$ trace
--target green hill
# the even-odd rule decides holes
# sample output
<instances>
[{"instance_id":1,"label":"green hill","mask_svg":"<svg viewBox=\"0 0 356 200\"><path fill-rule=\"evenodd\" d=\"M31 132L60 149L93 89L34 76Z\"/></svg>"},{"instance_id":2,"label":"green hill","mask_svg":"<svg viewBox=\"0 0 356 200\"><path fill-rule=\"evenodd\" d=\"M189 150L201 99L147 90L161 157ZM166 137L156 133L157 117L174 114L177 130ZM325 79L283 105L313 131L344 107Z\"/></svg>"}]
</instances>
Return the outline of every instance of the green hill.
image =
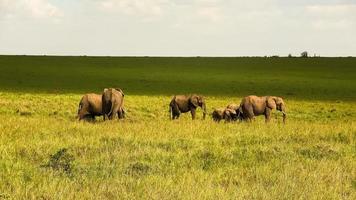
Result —
<instances>
[{"instance_id":1,"label":"green hill","mask_svg":"<svg viewBox=\"0 0 356 200\"><path fill-rule=\"evenodd\" d=\"M251 94L266 95L271 94L296 99L335 100L356 100L356 58L214 58L194 57L190 58L150 57L64 57L38 56L0 56L0 90L7 91L27 92L72 93L81 93L89 91L101 91L103 87L118 86L124 89L128 94L141 95L170 95L178 93L198 93L213 96L243 96Z\"/></svg>"}]
</instances>

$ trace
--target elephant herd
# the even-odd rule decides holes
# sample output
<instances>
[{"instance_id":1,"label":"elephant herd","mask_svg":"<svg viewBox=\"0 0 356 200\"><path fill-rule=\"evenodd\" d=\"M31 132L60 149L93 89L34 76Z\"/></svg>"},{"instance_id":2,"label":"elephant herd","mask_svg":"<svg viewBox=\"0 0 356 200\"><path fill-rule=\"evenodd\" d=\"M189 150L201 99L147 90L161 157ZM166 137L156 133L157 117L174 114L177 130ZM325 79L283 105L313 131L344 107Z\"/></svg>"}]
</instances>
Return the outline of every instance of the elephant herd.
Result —
<instances>
[{"instance_id":1,"label":"elephant herd","mask_svg":"<svg viewBox=\"0 0 356 200\"><path fill-rule=\"evenodd\" d=\"M283 113L283 123L286 119L285 104L281 97L271 96L266 96L260 97L251 95L243 98L239 104L230 104L224 108L215 109L211 114L213 120L217 122L225 119L225 122L238 121L251 121L255 119L255 116L264 115L266 122L270 122L272 110L275 109ZM104 121L107 119L111 120L116 118L121 119L125 118L124 99L124 92L119 88L105 88L101 94L96 94L92 93L84 95L80 101L78 111L78 116L79 120L83 120L94 121L96 116L103 116ZM175 95L169 103L170 120L178 119L181 113L185 113L190 112L193 120L196 118L196 110L199 106L203 111L203 119L205 119L207 113L206 108L206 103L203 96L192 94L194 95Z\"/></svg>"},{"instance_id":2,"label":"elephant herd","mask_svg":"<svg viewBox=\"0 0 356 200\"><path fill-rule=\"evenodd\" d=\"M264 115L265 117L265 122L269 122L271 118L271 114L273 109L275 109L282 112L283 116L283 122L285 123L286 118L285 105L284 101L281 97L271 96L265 96L261 97L250 95L242 99L240 104L230 104L225 108L215 109L212 114L212 116L215 121L219 121L223 119L226 121L233 121L240 120L251 121L255 119L255 116Z\"/></svg>"}]
</instances>

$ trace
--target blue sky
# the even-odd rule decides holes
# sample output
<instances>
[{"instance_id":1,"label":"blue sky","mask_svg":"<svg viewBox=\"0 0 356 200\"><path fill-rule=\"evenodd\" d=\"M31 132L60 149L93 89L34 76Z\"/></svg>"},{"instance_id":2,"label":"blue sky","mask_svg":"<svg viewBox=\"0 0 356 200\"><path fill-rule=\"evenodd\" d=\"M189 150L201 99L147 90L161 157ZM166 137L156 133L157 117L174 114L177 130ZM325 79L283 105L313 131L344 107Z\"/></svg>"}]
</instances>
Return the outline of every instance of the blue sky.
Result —
<instances>
[{"instance_id":1,"label":"blue sky","mask_svg":"<svg viewBox=\"0 0 356 200\"><path fill-rule=\"evenodd\" d=\"M0 54L101 55L124 56L243 56L286 55L290 54L297 55L304 50L323 56L356 56L356 0L300 0L296 1L278 0L74 0L0 0Z\"/></svg>"}]
</instances>

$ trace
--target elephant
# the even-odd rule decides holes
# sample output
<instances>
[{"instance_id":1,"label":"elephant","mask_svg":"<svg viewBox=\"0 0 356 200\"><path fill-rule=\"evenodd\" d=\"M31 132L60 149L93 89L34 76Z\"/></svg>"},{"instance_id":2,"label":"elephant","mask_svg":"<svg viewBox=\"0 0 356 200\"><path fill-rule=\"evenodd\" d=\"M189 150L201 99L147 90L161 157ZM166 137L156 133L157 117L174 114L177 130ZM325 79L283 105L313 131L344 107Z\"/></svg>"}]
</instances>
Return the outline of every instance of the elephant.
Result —
<instances>
[{"instance_id":1,"label":"elephant","mask_svg":"<svg viewBox=\"0 0 356 200\"><path fill-rule=\"evenodd\" d=\"M266 96L260 97L252 95L243 98L240 104L240 111L241 109L243 119L250 121L256 117L254 116L263 115L265 116L265 121L266 123L270 121L271 115L272 110L275 109L282 112L283 114L283 121L285 124L286 117L285 104L282 98L281 97L271 96Z\"/></svg>"},{"instance_id":2,"label":"elephant","mask_svg":"<svg viewBox=\"0 0 356 200\"><path fill-rule=\"evenodd\" d=\"M215 109L212 114L212 117L214 121L219 122L223 119L226 121L224 122L228 122L232 121L237 118L237 114L238 114L235 110L228 108L222 108L218 109Z\"/></svg>"},{"instance_id":3,"label":"elephant","mask_svg":"<svg viewBox=\"0 0 356 200\"><path fill-rule=\"evenodd\" d=\"M123 92L120 88L105 88L102 94L102 104L103 118L105 122L107 116L108 120L112 120L117 115L119 119L121 119L125 118L125 111L123 107L124 105L124 96L125 96Z\"/></svg>"},{"instance_id":4,"label":"elephant","mask_svg":"<svg viewBox=\"0 0 356 200\"><path fill-rule=\"evenodd\" d=\"M242 112L240 108L240 105L233 103L226 106L228 107L225 108L230 109L231 109L235 111L236 113L237 114L233 116L232 120L235 121L239 119L241 122L242 120Z\"/></svg>"},{"instance_id":5,"label":"elephant","mask_svg":"<svg viewBox=\"0 0 356 200\"><path fill-rule=\"evenodd\" d=\"M169 105L170 118L173 120L178 119L181 113L191 112L192 119L194 120L196 116L196 108L200 106L203 110L203 119L205 119L206 115L206 104L203 96L202 96L194 94L192 95L175 95L172 99Z\"/></svg>"},{"instance_id":6,"label":"elephant","mask_svg":"<svg viewBox=\"0 0 356 200\"><path fill-rule=\"evenodd\" d=\"M91 120L91 121L95 120L95 116L101 116L102 114L102 95L98 94L90 93L89 94L85 94L81 99L79 105L78 112L78 116L79 120Z\"/></svg>"}]
</instances>

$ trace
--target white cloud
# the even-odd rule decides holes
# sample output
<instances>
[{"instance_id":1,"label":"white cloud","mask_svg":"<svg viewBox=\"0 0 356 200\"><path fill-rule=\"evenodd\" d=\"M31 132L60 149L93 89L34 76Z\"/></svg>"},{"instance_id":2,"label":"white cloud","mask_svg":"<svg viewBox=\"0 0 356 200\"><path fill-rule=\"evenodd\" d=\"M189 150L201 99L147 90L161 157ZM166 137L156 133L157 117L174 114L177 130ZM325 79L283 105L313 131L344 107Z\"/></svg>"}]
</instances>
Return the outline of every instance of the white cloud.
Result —
<instances>
[{"instance_id":1,"label":"white cloud","mask_svg":"<svg viewBox=\"0 0 356 200\"><path fill-rule=\"evenodd\" d=\"M311 19L312 24L314 28L319 29L340 29L338 30L345 29L354 28L356 25L356 4L336 4L332 5L310 5L305 8Z\"/></svg>"},{"instance_id":2,"label":"white cloud","mask_svg":"<svg viewBox=\"0 0 356 200\"><path fill-rule=\"evenodd\" d=\"M62 16L61 10L46 0L0 0L0 17L10 18L17 17L24 17L45 18L57 17Z\"/></svg>"},{"instance_id":3,"label":"white cloud","mask_svg":"<svg viewBox=\"0 0 356 200\"><path fill-rule=\"evenodd\" d=\"M104 11L108 11L116 13L139 17L146 19L155 18L162 18L168 16L170 16L176 19L179 18L188 18L191 20L206 20L210 22L216 22L223 18L222 12L223 6L224 1L218 0L99 0L99 5ZM181 14L184 13L184 16Z\"/></svg>"},{"instance_id":4,"label":"white cloud","mask_svg":"<svg viewBox=\"0 0 356 200\"><path fill-rule=\"evenodd\" d=\"M306 10L311 13L321 15L326 15L330 16L331 15L336 16L334 15L339 15L343 16L351 14L356 15L356 4L338 4L334 5L312 5L306 6Z\"/></svg>"},{"instance_id":5,"label":"white cloud","mask_svg":"<svg viewBox=\"0 0 356 200\"><path fill-rule=\"evenodd\" d=\"M212 7L206 7L198 8L197 11L197 15L202 18L205 19L206 19L212 22L217 22L223 18L222 14L221 13L220 8L211 6Z\"/></svg>"},{"instance_id":6,"label":"white cloud","mask_svg":"<svg viewBox=\"0 0 356 200\"><path fill-rule=\"evenodd\" d=\"M304 50L324 55L355 55L356 49L356 4L355 0L300 0L296 1L276 0L72 0L0 0L0 53L31 54L35 53L107 55L251 55L294 54ZM39 19L61 20L61 27L53 23L44 23ZM66 16L61 18L61 10L65 11Z\"/></svg>"},{"instance_id":7,"label":"white cloud","mask_svg":"<svg viewBox=\"0 0 356 200\"><path fill-rule=\"evenodd\" d=\"M170 2L167 0L104 0L100 2L100 6L105 10L111 11L113 12L117 12L128 15L150 16L161 16L163 13L163 9L164 5L168 4Z\"/></svg>"}]
</instances>

